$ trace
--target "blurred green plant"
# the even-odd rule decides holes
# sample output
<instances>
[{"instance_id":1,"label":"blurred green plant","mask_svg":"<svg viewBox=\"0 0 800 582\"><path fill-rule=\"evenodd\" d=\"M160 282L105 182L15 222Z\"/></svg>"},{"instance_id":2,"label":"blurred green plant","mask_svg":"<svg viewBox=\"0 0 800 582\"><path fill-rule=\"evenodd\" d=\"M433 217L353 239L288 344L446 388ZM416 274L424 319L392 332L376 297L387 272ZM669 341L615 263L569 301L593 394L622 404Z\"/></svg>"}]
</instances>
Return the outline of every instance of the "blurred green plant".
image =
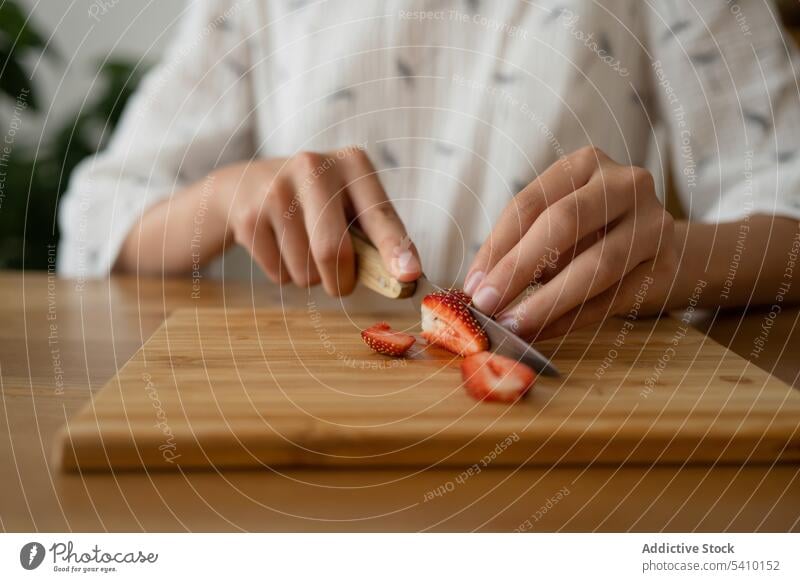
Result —
<instances>
[{"instance_id":1,"label":"blurred green plant","mask_svg":"<svg viewBox=\"0 0 800 582\"><path fill-rule=\"evenodd\" d=\"M46 269L53 256L52 250L58 241L57 209L59 198L66 188L72 171L81 160L101 149L117 123L127 101L139 83L143 69L126 60L107 60L98 67L98 91L87 104L54 131L48 131L37 152L20 142L15 121L19 116L36 115L42 107L39 94L24 66L26 57L42 55L52 59L60 59L58 53L44 41L44 36L13 0L0 0L0 104L11 113L0 140L0 268Z\"/></svg>"}]
</instances>

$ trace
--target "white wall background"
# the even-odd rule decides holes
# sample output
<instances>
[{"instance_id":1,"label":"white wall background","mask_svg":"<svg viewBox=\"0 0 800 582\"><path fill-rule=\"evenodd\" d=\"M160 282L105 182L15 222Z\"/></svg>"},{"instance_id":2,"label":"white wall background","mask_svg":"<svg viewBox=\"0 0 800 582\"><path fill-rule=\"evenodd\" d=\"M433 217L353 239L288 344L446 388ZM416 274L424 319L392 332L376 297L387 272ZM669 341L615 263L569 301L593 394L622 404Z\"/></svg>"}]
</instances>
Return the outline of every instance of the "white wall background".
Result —
<instances>
[{"instance_id":1,"label":"white wall background","mask_svg":"<svg viewBox=\"0 0 800 582\"><path fill-rule=\"evenodd\" d=\"M99 89L100 80L96 78L98 64L108 58L121 57L138 60L143 57L148 64L156 62L175 30L176 26L187 0L22 0L19 5L26 11L44 36L51 36L51 41L64 60L34 58L28 61L28 72L34 72L34 84L42 109L41 116L26 111L20 139L26 144L33 145L39 140L41 134L54 131L81 106L87 95L91 98L92 92ZM10 108L6 106L2 107L3 127L10 114Z\"/></svg>"}]
</instances>

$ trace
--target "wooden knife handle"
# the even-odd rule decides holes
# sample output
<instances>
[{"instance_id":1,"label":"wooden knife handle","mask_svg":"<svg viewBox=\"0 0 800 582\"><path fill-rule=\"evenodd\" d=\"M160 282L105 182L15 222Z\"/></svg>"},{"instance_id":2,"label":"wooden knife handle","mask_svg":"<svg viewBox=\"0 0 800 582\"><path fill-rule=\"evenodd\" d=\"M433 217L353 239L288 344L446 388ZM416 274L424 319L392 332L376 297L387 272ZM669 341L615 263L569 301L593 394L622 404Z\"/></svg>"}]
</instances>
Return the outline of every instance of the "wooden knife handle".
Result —
<instances>
[{"instance_id":1,"label":"wooden knife handle","mask_svg":"<svg viewBox=\"0 0 800 582\"><path fill-rule=\"evenodd\" d=\"M350 230L352 242L356 257L357 265L356 264L358 281L368 288L386 297L393 299L407 298L414 294L416 287L416 282L401 282L394 278L384 266L381 255L365 234L357 227L351 225Z\"/></svg>"}]
</instances>

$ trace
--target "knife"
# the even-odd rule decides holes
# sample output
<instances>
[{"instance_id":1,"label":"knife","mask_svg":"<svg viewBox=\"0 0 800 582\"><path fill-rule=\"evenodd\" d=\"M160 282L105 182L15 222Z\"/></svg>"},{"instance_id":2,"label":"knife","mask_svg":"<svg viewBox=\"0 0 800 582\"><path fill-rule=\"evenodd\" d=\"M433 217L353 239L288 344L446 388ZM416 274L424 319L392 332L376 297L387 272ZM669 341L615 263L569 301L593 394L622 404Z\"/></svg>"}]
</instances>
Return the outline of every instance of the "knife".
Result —
<instances>
[{"instance_id":1,"label":"knife","mask_svg":"<svg viewBox=\"0 0 800 582\"><path fill-rule=\"evenodd\" d=\"M368 288L386 297L393 299L413 299L419 303L427 294L444 290L430 281L423 275L415 282L401 282L394 278L385 268L380 254L364 233L356 227L351 226L350 231L357 262L357 273L358 281ZM561 374L549 360L521 338L472 306L467 307L489 337L491 351L524 363L543 375L557 377Z\"/></svg>"}]
</instances>

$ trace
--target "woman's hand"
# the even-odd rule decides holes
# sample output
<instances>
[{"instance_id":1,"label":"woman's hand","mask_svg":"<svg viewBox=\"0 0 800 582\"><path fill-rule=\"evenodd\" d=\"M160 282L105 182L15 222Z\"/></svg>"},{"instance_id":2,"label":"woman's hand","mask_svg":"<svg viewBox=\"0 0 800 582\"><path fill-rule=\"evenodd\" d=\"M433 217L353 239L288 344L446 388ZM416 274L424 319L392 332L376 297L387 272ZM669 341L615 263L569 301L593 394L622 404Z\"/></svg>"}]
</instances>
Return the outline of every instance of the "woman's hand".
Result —
<instances>
[{"instance_id":1,"label":"woman's hand","mask_svg":"<svg viewBox=\"0 0 800 582\"><path fill-rule=\"evenodd\" d=\"M619 165L598 149L587 146L554 164L518 194L506 208L491 234L477 254L466 279L465 289L478 309L497 318L498 322L520 335L530 339L562 334L572 326L579 326L630 310L634 302L640 301L643 285L649 306L665 301L677 269L673 219L657 199L652 175L644 169Z\"/></svg>"},{"instance_id":2,"label":"woman's hand","mask_svg":"<svg viewBox=\"0 0 800 582\"><path fill-rule=\"evenodd\" d=\"M262 270L276 283L292 282L305 288L322 282L327 293L334 296L350 294L355 284L355 258L347 226L354 218L378 249L387 268L401 281L412 281L419 277L421 269L417 251L408 238L405 228L379 181L373 166L363 150L354 146L327 153L302 153L287 159L256 160L227 167L214 173L215 189L222 194L216 197L217 212L226 220L229 237L247 250Z\"/></svg>"}]
</instances>

